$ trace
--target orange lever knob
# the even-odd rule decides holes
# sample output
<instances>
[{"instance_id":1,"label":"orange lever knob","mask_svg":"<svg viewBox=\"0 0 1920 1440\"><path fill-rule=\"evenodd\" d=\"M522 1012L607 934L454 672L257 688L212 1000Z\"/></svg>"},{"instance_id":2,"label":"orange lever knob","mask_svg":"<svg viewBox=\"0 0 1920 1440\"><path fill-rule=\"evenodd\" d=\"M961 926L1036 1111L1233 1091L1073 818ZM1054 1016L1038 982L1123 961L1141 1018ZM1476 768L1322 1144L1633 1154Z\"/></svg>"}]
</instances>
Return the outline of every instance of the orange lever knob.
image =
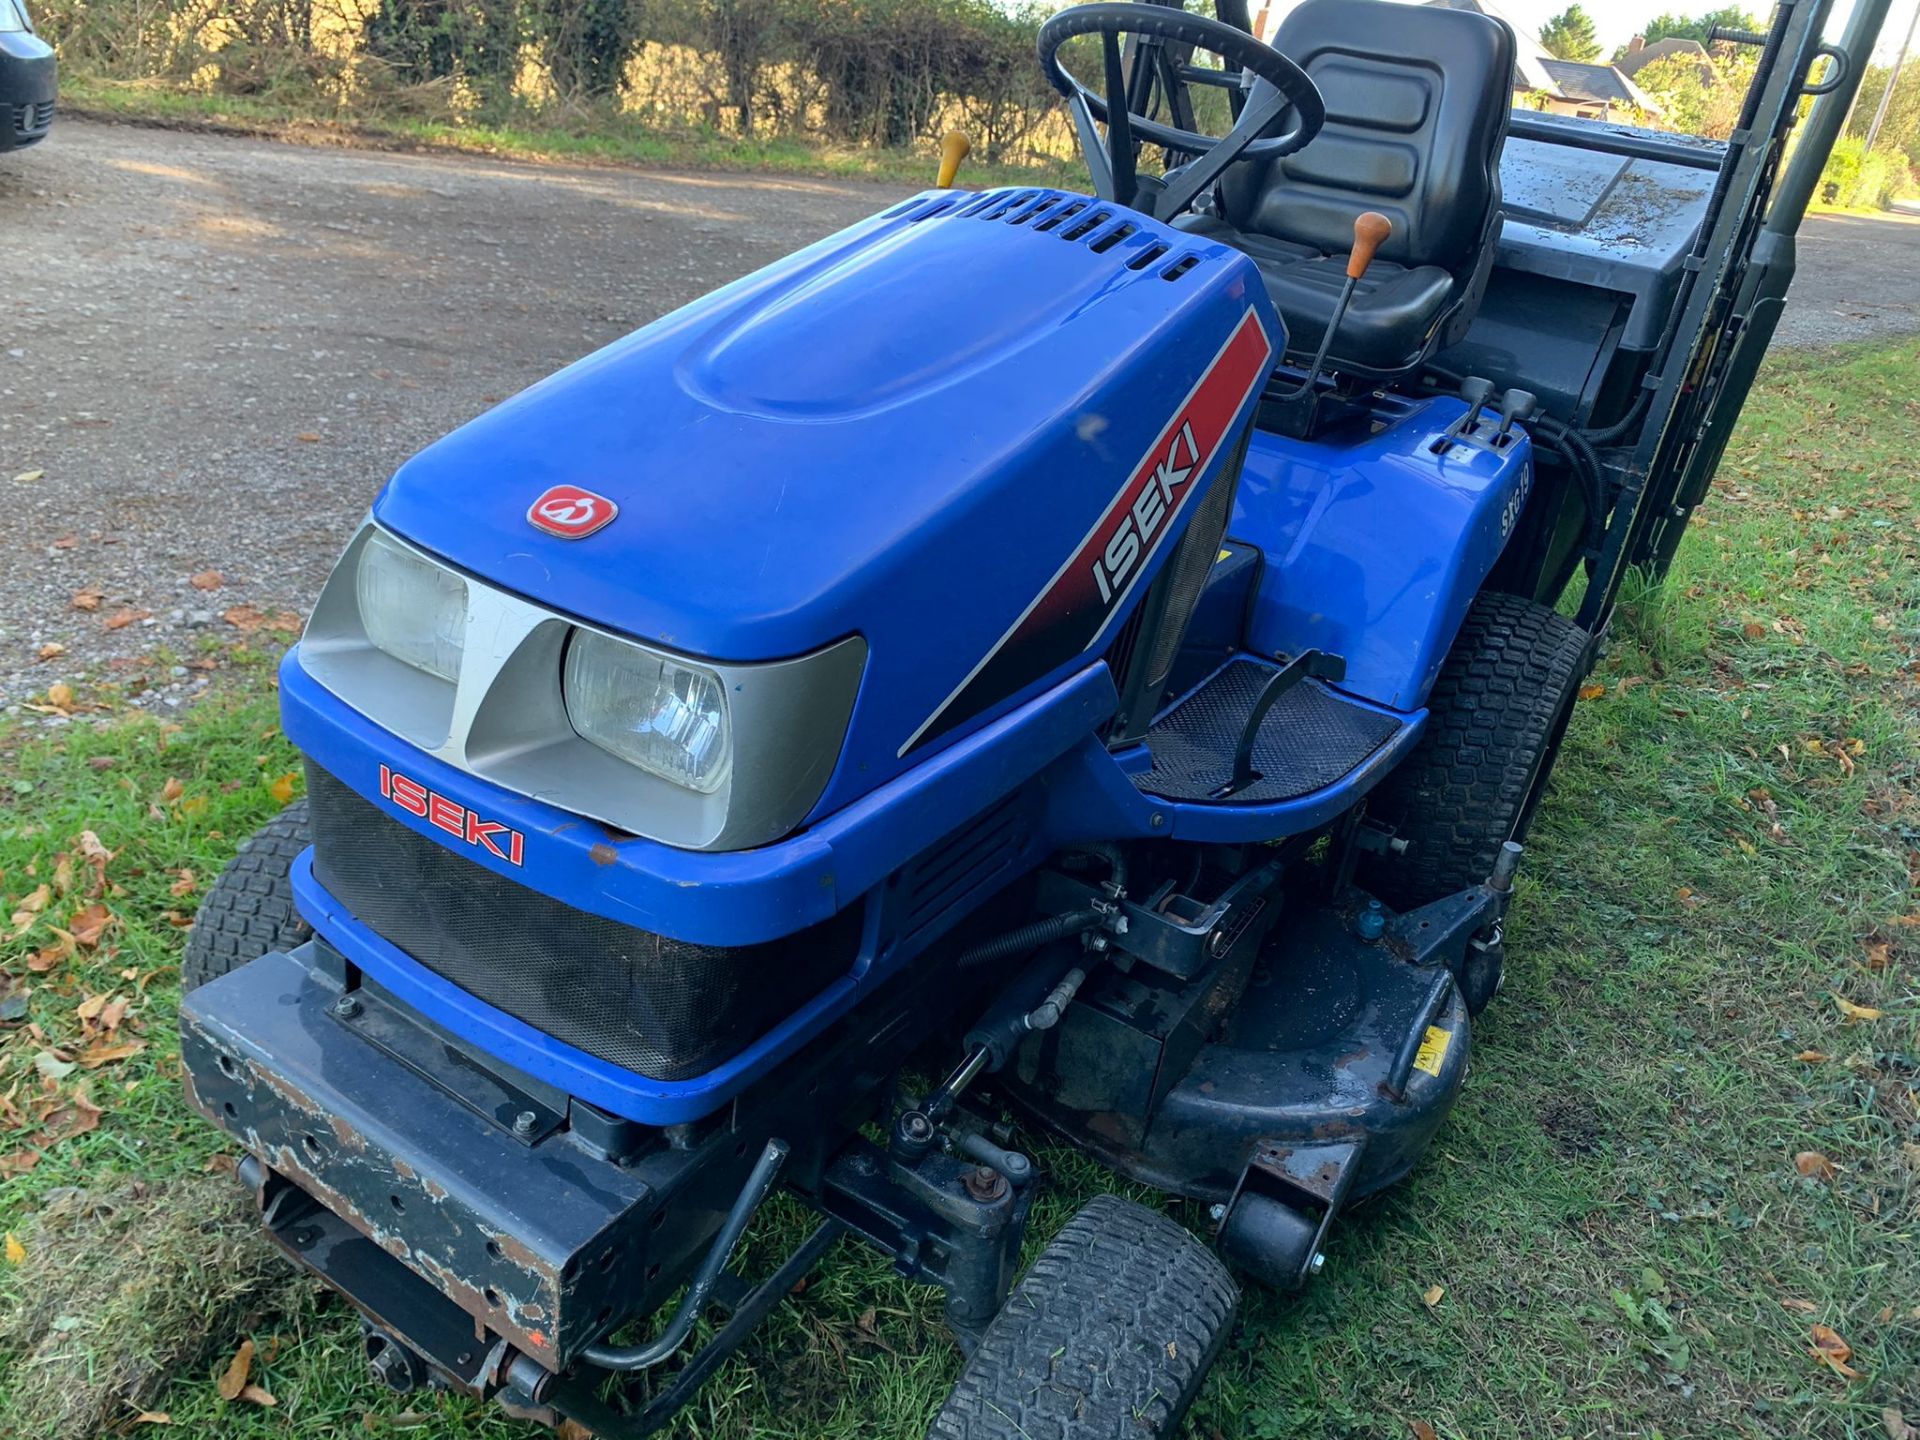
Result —
<instances>
[{"instance_id":1,"label":"orange lever knob","mask_svg":"<svg viewBox=\"0 0 1920 1440\"><path fill-rule=\"evenodd\" d=\"M1357 280L1363 277L1372 262L1379 247L1391 236L1393 229L1391 221L1379 212L1367 211L1357 216L1354 226L1354 243L1345 272L1351 278Z\"/></svg>"}]
</instances>

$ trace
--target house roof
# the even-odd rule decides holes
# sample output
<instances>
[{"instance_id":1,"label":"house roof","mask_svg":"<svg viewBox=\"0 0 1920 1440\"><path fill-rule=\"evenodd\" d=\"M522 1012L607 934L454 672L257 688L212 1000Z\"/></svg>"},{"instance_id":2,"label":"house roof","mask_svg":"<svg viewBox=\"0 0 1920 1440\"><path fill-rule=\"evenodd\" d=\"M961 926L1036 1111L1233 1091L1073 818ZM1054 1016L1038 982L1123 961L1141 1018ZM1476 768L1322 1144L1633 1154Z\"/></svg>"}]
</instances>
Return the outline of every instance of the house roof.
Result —
<instances>
[{"instance_id":1,"label":"house roof","mask_svg":"<svg viewBox=\"0 0 1920 1440\"><path fill-rule=\"evenodd\" d=\"M1572 100L1632 106L1657 114L1661 108L1615 66L1548 59L1542 62L1562 97Z\"/></svg>"},{"instance_id":2,"label":"house roof","mask_svg":"<svg viewBox=\"0 0 1920 1440\"><path fill-rule=\"evenodd\" d=\"M1630 78L1648 66L1661 60L1681 56L1697 61L1709 80L1716 78L1711 62L1709 51L1700 42L1686 37L1671 36L1645 45L1622 56L1614 66Z\"/></svg>"},{"instance_id":3,"label":"house roof","mask_svg":"<svg viewBox=\"0 0 1920 1440\"><path fill-rule=\"evenodd\" d=\"M1424 0L1427 5L1468 11L1488 16L1506 24L1516 36L1516 88L1559 94L1558 87L1543 65L1551 57L1534 33L1490 0Z\"/></svg>"}]
</instances>

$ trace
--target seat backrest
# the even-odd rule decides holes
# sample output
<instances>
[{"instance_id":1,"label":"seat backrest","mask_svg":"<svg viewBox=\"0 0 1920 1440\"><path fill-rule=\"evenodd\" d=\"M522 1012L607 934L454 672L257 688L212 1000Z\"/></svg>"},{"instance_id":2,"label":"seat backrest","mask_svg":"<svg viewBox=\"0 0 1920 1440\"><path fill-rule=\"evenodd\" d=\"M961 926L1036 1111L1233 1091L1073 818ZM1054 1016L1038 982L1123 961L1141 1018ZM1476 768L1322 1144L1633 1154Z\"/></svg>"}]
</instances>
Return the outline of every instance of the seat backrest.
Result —
<instances>
[{"instance_id":1,"label":"seat backrest","mask_svg":"<svg viewBox=\"0 0 1920 1440\"><path fill-rule=\"evenodd\" d=\"M1516 40L1506 24L1473 11L1371 0L1307 0L1285 19L1272 44L1309 73L1326 99L1327 120L1322 132L1302 150L1274 161L1236 165L1221 185L1226 219L1238 228L1335 254L1350 250L1354 218L1363 210L1379 210L1394 223L1380 257L1405 265L1436 265L1454 273L1470 271L1499 199L1499 166L1511 102Z\"/></svg>"}]
</instances>

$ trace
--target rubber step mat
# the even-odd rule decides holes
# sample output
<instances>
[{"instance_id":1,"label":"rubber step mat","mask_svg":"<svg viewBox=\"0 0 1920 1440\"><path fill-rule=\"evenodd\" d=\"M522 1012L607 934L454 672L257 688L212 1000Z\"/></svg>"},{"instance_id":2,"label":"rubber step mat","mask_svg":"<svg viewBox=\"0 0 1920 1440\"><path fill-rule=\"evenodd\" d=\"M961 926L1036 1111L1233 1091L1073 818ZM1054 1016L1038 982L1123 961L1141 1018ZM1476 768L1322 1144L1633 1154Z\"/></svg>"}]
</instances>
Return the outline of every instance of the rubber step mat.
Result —
<instances>
[{"instance_id":1,"label":"rubber step mat","mask_svg":"<svg viewBox=\"0 0 1920 1440\"><path fill-rule=\"evenodd\" d=\"M1264 719L1253 752L1254 768L1262 778L1218 804L1269 804L1309 794L1342 780L1397 733L1400 721L1342 698L1316 680L1306 679L1281 696ZM1234 661L1156 722L1144 739L1154 762L1151 769L1131 777L1139 790L1171 800L1204 803L1232 779L1234 755L1247 719L1278 667L1245 658Z\"/></svg>"}]
</instances>

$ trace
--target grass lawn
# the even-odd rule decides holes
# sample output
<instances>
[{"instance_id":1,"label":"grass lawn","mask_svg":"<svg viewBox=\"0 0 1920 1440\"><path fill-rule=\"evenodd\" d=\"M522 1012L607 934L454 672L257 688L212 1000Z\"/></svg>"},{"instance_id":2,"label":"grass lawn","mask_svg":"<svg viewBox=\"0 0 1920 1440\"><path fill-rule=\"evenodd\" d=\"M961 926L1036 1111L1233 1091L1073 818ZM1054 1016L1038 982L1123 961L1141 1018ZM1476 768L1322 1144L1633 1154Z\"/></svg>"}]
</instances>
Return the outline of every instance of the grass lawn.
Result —
<instances>
[{"instance_id":1,"label":"grass lawn","mask_svg":"<svg viewBox=\"0 0 1920 1440\"><path fill-rule=\"evenodd\" d=\"M1339 1226L1324 1278L1294 1301L1256 1293L1189 1426L1201 1440L1428 1436L1504 1440L1586 1437L1905 1437L1920 1418L1920 1075L1920 775L1920 485L1920 340L1870 350L1776 358L1666 589L1635 598L1577 715L1510 919L1508 989L1477 1028L1474 1068L1461 1104L1411 1182ZM172 1433L305 1439L409 1431L457 1440L528 1433L482 1407L446 1399L395 1401L364 1378L352 1313L276 1276L224 1205L216 1139L180 1102L173 1032L182 919L237 841L276 810L294 767L261 666L172 726L144 718L0 732L0 917L15 916L0 954L0 1227L14 1239L0 1268L0 1435L58 1435L48 1397L148 1371L139 1403L171 1417ZM820 1277L714 1380L673 1433L709 1437L917 1437L958 1367L933 1296L844 1241ZM1036 1244L1108 1179L1082 1160L1041 1146L1053 1182L1033 1229ZM251 1375L278 1403L222 1402L214 1378L247 1336L260 1350ZM757 1228L751 1263L762 1265L802 1222L791 1209ZM67 703L122 707L111 693L84 692Z\"/></svg>"},{"instance_id":2,"label":"grass lawn","mask_svg":"<svg viewBox=\"0 0 1920 1440\"><path fill-rule=\"evenodd\" d=\"M312 106L265 97L210 94L151 83L121 81L79 73L61 74L61 105L74 113L135 122L296 139L305 144L344 144L406 150L458 151L516 158L882 180L932 187L938 162L937 150L811 143L784 137L747 139L707 130L660 128L630 116L595 113L573 124L530 117L522 124L451 123L444 120L360 112L349 115L317 114ZM1039 164L992 164L973 156L962 166L959 182L971 186L1084 183L1084 168L1065 159Z\"/></svg>"}]
</instances>

